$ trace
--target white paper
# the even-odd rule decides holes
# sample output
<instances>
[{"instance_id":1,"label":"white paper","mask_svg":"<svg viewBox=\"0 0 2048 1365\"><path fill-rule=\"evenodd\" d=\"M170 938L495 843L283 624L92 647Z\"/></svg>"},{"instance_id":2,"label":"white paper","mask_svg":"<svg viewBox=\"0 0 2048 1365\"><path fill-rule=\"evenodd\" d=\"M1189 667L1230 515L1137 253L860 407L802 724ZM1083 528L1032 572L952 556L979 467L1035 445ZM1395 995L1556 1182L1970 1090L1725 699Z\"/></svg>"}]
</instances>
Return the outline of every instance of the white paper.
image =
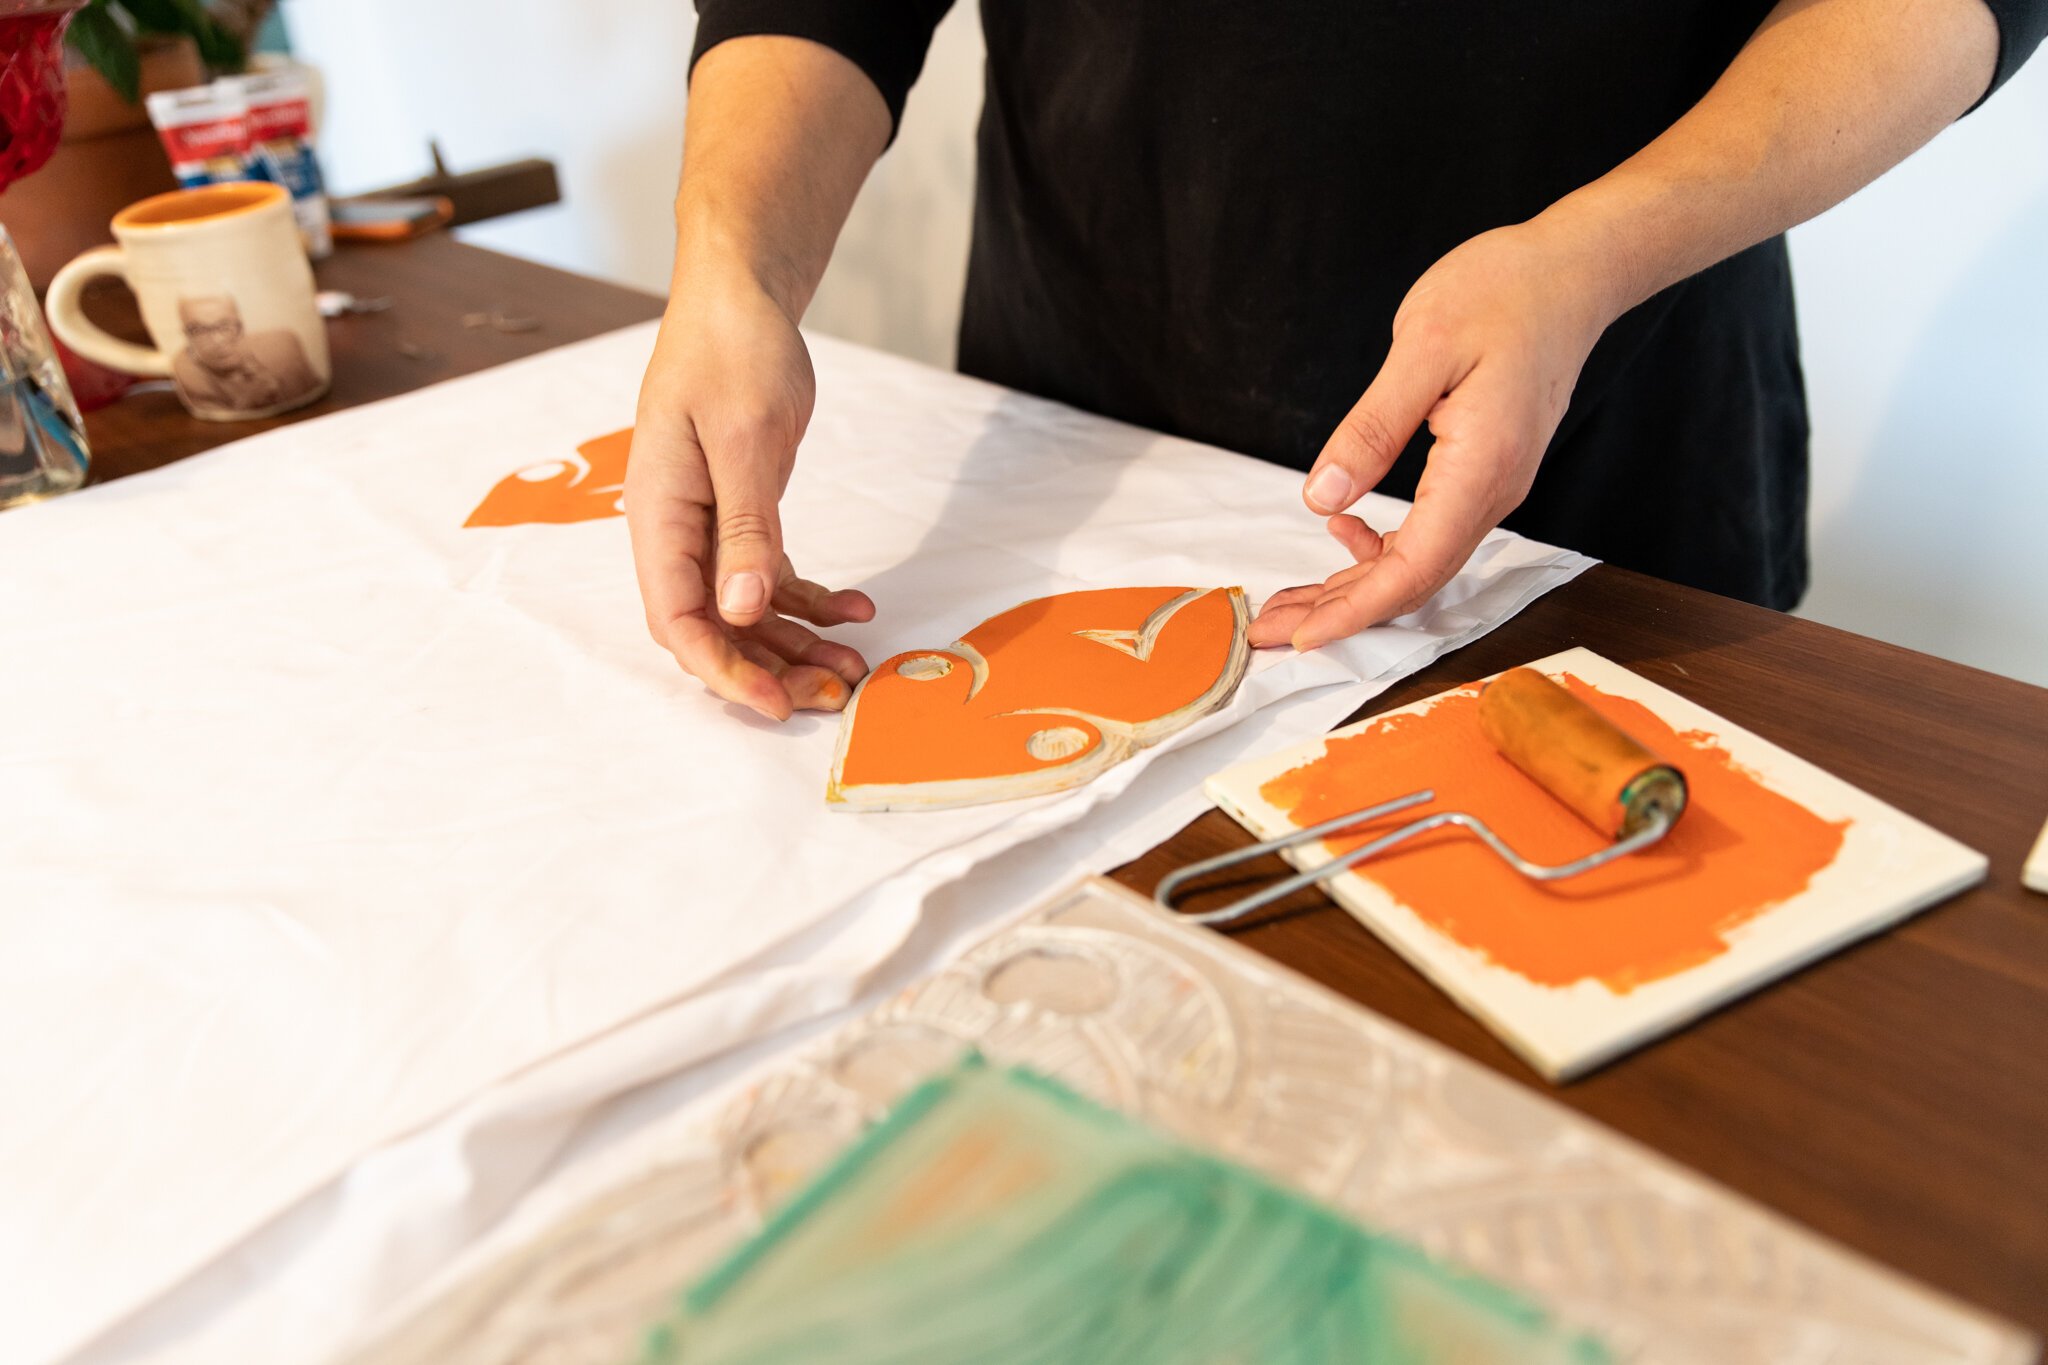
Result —
<instances>
[{"instance_id":1,"label":"white paper","mask_svg":"<svg viewBox=\"0 0 2048 1365\"><path fill-rule=\"evenodd\" d=\"M0 1359L54 1360L184 1278L379 1145L442 1116L494 1083L698 992L663 1045L669 1062L711 1056L845 1000L911 934L928 891L1019 842L1062 829L1136 782L1150 754L1078 792L1010 806L892 816L828 814L820 797L836 721L813 715L773 728L709 697L645 639L621 521L465 530L461 521L499 478L628 421L652 332L637 328L400 399L280 430L188 463L0 518L0 668L11 726L0 746L0 1029L13 1042L0 1056L0 1283L9 1285ZM947 641L1002 606L1054 591L1138 582L1242 583L1254 598L1331 569L1335 548L1300 507L1293 473L819 339L820 405L784 507L789 544L807 575L874 594L882 616L843 635L872 656ZM1310 656L1264 654L1233 705L1183 743L1305 689L1368 680L1497 619L1587 561L1501 535L1441 601L1415 618ZM600 1067L580 1099L609 1093Z\"/></svg>"}]
</instances>

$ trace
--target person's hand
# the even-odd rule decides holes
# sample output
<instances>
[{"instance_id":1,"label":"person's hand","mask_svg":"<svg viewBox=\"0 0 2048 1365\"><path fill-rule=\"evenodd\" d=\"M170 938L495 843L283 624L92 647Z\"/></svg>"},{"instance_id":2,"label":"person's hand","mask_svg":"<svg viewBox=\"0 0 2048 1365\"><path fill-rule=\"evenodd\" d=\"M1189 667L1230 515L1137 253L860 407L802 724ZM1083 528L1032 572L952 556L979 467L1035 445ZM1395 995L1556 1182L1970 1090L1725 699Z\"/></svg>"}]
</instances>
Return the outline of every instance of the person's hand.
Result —
<instances>
[{"instance_id":1,"label":"person's hand","mask_svg":"<svg viewBox=\"0 0 2048 1365\"><path fill-rule=\"evenodd\" d=\"M1304 499L1356 562L1320 583L1290 588L1269 599L1250 628L1253 645L1311 649L1416 609L1455 575L1484 537L1525 498L1591 348L1616 311L1605 299L1612 291L1583 242L1561 241L1559 229L1534 222L1484 233L1452 250L1419 278L1397 311L1389 355L1375 379L1323 448L1304 485ZM1426 419L1434 438L1411 511L1399 529L1382 536L1346 509L1374 487Z\"/></svg>"},{"instance_id":2,"label":"person's hand","mask_svg":"<svg viewBox=\"0 0 2048 1365\"><path fill-rule=\"evenodd\" d=\"M842 710L868 665L852 648L823 639L800 621L820 627L873 619L874 603L861 591L833 591L798 576L782 546L778 504L812 411L816 383L807 351L795 324L767 294L749 284L718 280L701 287L677 282L641 390L625 485L625 507L648 629L657 643L717 695L780 721L797 709Z\"/></svg>"}]
</instances>

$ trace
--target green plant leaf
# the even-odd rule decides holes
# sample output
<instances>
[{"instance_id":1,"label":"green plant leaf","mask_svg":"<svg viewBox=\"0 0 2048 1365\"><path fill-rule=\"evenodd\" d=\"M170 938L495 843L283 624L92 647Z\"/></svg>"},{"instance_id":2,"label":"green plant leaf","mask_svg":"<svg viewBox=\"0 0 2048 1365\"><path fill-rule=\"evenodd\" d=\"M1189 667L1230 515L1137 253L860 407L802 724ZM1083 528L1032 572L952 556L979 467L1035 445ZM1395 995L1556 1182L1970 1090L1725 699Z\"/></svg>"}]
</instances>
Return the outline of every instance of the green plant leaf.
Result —
<instances>
[{"instance_id":1,"label":"green plant leaf","mask_svg":"<svg viewBox=\"0 0 2048 1365\"><path fill-rule=\"evenodd\" d=\"M171 0L172 4L186 15L191 32L197 41L203 58L215 71L240 72L246 64L246 52L240 39L212 18L203 0Z\"/></svg>"},{"instance_id":2,"label":"green plant leaf","mask_svg":"<svg viewBox=\"0 0 2048 1365\"><path fill-rule=\"evenodd\" d=\"M175 0L120 0L121 8L127 12L134 21L137 29L142 32L180 34L188 32L190 28L189 16L181 12Z\"/></svg>"},{"instance_id":3,"label":"green plant leaf","mask_svg":"<svg viewBox=\"0 0 2048 1365\"><path fill-rule=\"evenodd\" d=\"M139 99L140 61L132 38L108 11L105 0L96 1L75 15L69 27L67 41L126 101L134 103Z\"/></svg>"},{"instance_id":4,"label":"green plant leaf","mask_svg":"<svg viewBox=\"0 0 2048 1365\"><path fill-rule=\"evenodd\" d=\"M246 65L246 50L241 40L221 26L209 20L205 28L194 35L198 42L202 57L211 68L217 71L232 73L242 72Z\"/></svg>"},{"instance_id":5,"label":"green plant leaf","mask_svg":"<svg viewBox=\"0 0 2048 1365\"><path fill-rule=\"evenodd\" d=\"M117 0L121 7L132 17L138 30L145 32L188 35L194 38L205 63L215 71L239 72L245 64L246 54L240 40L211 17L202 0Z\"/></svg>"}]
</instances>

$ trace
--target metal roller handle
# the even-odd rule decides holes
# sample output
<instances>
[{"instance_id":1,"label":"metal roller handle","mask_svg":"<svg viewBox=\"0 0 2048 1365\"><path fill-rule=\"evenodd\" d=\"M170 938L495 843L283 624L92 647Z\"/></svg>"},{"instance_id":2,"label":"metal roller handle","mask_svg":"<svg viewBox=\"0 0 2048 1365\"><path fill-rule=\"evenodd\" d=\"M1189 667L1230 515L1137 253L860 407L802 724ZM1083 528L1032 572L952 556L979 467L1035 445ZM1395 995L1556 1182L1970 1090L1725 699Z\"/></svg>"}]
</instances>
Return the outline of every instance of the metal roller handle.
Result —
<instances>
[{"instance_id":1,"label":"metal roller handle","mask_svg":"<svg viewBox=\"0 0 2048 1365\"><path fill-rule=\"evenodd\" d=\"M1611 845L1579 859L1556 865L1538 864L1518 854L1477 817L1461 811L1437 812L1390 832L1313 869L1297 873L1216 910L1192 914L1179 911L1172 902L1176 891L1192 879L1271 853L1275 853L1432 800L1435 791L1425 790L1359 810L1293 833L1189 865L1167 875L1157 884L1154 899L1164 910L1189 923L1211 925L1228 922L1338 873L1409 839L1438 828L1454 826L1470 831L1514 870L1534 880L1547 881L1571 878L1658 842L1673 828L1674 816L1659 808L1642 828Z\"/></svg>"}]
</instances>

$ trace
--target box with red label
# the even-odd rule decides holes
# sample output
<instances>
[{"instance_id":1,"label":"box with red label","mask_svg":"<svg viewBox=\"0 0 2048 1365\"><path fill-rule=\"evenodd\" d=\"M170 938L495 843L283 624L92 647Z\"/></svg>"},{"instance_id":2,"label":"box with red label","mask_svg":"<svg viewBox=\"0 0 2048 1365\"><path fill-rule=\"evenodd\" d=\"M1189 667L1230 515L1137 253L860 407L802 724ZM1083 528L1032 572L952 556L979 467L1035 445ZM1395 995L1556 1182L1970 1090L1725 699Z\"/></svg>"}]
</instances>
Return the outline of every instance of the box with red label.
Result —
<instances>
[{"instance_id":1,"label":"box with red label","mask_svg":"<svg viewBox=\"0 0 2048 1365\"><path fill-rule=\"evenodd\" d=\"M324 187L312 146L311 106L306 78L299 71L280 69L224 80L218 84L238 87L244 109L247 134L245 153L251 176L281 184L291 192L299 226L315 260L331 252L331 229Z\"/></svg>"},{"instance_id":2,"label":"box with red label","mask_svg":"<svg viewBox=\"0 0 2048 1365\"><path fill-rule=\"evenodd\" d=\"M159 133L179 182L187 188L250 178L246 154L249 142L247 114L240 90L217 81L212 85L152 93L147 98L148 112Z\"/></svg>"},{"instance_id":3,"label":"box with red label","mask_svg":"<svg viewBox=\"0 0 2048 1365\"><path fill-rule=\"evenodd\" d=\"M243 180L267 180L284 186L292 195L294 214L310 255L319 260L332 252L328 203L313 150L310 99L305 76L300 71L282 69L239 77L227 77L201 87L154 93L146 102L180 183L188 187Z\"/></svg>"}]
</instances>

